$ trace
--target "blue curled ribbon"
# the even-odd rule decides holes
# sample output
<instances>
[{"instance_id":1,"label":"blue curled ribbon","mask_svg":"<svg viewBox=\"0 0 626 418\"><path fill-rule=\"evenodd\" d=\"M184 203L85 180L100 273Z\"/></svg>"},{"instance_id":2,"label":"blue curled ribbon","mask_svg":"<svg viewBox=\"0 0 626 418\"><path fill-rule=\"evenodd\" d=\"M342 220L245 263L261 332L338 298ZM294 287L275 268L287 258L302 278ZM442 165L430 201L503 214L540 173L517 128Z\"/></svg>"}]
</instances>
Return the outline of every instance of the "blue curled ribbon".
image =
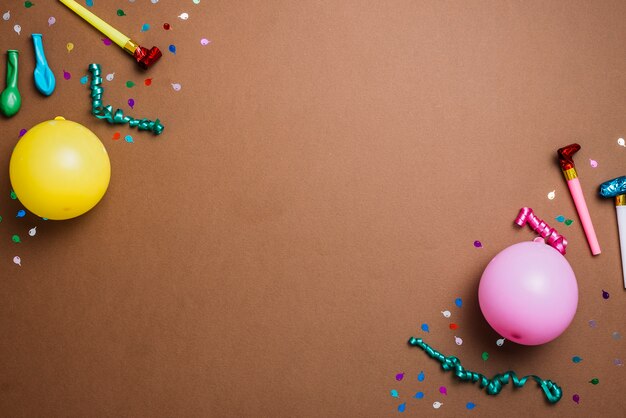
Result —
<instances>
[{"instance_id":1,"label":"blue curled ribbon","mask_svg":"<svg viewBox=\"0 0 626 418\"><path fill-rule=\"evenodd\" d=\"M88 68L92 75L92 79L90 84L92 103L92 114L99 119L104 120L112 124L128 124L132 128L136 127L141 131L150 131L157 135L161 134L165 128L160 122L158 118L154 121L145 118L141 119L135 119L129 116L124 115L122 110L118 109L114 112L112 106L108 105L104 106L102 102L103 89L101 85L103 81L101 77L101 68L99 64L91 63Z\"/></svg>"},{"instance_id":2,"label":"blue curled ribbon","mask_svg":"<svg viewBox=\"0 0 626 418\"><path fill-rule=\"evenodd\" d=\"M453 370L455 375L460 379L464 381L479 382L480 389L486 387L486 392L490 395L496 395L500 393L504 384L507 384L511 379L515 387L523 387L527 380L531 378L536 381L543 391L548 401L553 404L557 403L562 397L562 389L555 383L549 380L544 380L539 377L534 375L526 376L520 379L514 371L508 371L503 374L496 374L491 380L483 375L472 371L465 370L457 357L451 356L446 357L428 345L420 338L411 337L408 342L412 346L416 346L422 349L431 357L441 362L442 368L446 371Z\"/></svg>"}]
</instances>

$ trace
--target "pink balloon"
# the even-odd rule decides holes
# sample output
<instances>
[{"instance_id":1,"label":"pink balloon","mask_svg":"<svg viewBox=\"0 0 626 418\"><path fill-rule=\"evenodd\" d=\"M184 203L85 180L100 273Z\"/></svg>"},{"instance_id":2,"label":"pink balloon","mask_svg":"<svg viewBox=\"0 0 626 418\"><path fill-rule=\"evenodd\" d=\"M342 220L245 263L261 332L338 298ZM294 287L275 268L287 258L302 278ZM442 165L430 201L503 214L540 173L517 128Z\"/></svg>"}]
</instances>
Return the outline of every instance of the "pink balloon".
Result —
<instances>
[{"instance_id":1,"label":"pink balloon","mask_svg":"<svg viewBox=\"0 0 626 418\"><path fill-rule=\"evenodd\" d=\"M488 265L481 278L479 288L479 302L483 315L494 330L507 339L525 345L537 345L547 343L562 334L572 321L576 311L578 302L578 288L574 273L566 258L555 249L542 242L523 242L508 247L495 256Z\"/></svg>"}]
</instances>

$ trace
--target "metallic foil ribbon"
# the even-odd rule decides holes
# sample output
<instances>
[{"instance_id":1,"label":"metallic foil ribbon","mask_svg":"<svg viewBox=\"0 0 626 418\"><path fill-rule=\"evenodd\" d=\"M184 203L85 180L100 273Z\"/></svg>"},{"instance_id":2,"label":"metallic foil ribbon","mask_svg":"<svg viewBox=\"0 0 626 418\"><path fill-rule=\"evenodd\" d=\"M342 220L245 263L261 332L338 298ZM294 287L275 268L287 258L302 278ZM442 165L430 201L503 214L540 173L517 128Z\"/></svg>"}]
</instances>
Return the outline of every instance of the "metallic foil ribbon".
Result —
<instances>
[{"instance_id":1,"label":"metallic foil ribbon","mask_svg":"<svg viewBox=\"0 0 626 418\"><path fill-rule=\"evenodd\" d=\"M111 105L104 106L102 103L103 88L101 86L102 82L101 73L101 69L99 64L93 63L89 65L89 70L92 74L92 78L90 86L92 102L92 114L99 119L105 120L112 124L124 124L128 123L130 127L136 127L141 131L150 131L157 135L162 134L164 127L157 118L154 122L148 119L135 119L125 115L121 109L117 109L114 113Z\"/></svg>"},{"instance_id":2,"label":"metallic foil ribbon","mask_svg":"<svg viewBox=\"0 0 626 418\"><path fill-rule=\"evenodd\" d=\"M536 216L531 208L523 207L520 211L514 222L521 227L528 223L534 231L538 233L542 238L546 239L546 243L554 248L564 256L566 252L567 240L554 229L550 227L547 223Z\"/></svg>"},{"instance_id":3,"label":"metallic foil ribbon","mask_svg":"<svg viewBox=\"0 0 626 418\"><path fill-rule=\"evenodd\" d=\"M146 48L138 45L133 54L134 57L138 63L143 69L147 69L157 61L158 61L162 54L158 47L153 47L149 50Z\"/></svg>"},{"instance_id":4,"label":"metallic foil ribbon","mask_svg":"<svg viewBox=\"0 0 626 418\"><path fill-rule=\"evenodd\" d=\"M496 374L491 380L483 375L472 371L465 370L457 357L451 356L446 357L439 352L428 345L420 338L411 337L408 341L409 345L418 347L425 351L429 356L441 362L442 368L446 371L453 370L455 375L460 379L464 381L478 382L481 389L486 387L486 392L490 395L496 395L500 393L504 384L507 384L510 379L515 387L523 387L528 379L533 378L541 388L548 401L553 404L558 402L562 396L562 389L555 383L549 380L544 380L537 376L533 375L525 376L521 379L517 377L516 373L512 371L508 371L502 374Z\"/></svg>"},{"instance_id":5,"label":"metallic foil ribbon","mask_svg":"<svg viewBox=\"0 0 626 418\"><path fill-rule=\"evenodd\" d=\"M581 145L574 143L561 148L557 150L557 154L559 159L559 163L563 172L575 168L573 159L573 155L581 149Z\"/></svg>"},{"instance_id":6,"label":"metallic foil ribbon","mask_svg":"<svg viewBox=\"0 0 626 418\"><path fill-rule=\"evenodd\" d=\"M615 197L626 194L626 176L622 176L605 182L600 185L599 192L601 196L606 198Z\"/></svg>"}]
</instances>

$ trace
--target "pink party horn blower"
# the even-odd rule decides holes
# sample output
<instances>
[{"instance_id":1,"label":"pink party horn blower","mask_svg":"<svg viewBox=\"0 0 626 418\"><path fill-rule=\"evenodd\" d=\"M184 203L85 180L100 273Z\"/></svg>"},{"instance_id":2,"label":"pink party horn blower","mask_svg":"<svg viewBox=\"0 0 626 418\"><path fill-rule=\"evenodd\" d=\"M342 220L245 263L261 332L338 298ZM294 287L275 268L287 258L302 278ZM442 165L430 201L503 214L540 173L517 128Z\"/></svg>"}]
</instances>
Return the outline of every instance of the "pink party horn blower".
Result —
<instances>
[{"instance_id":1,"label":"pink party horn blower","mask_svg":"<svg viewBox=\"0 0 626 418\"><path fill-rule=\"evenodd\" d=\"M605 182L600 185L599 192L602 197L615 199L615 203L618 226L619 239L620 243L622 267L624 286L626 290L626 176L622 176Z\"/></svg>"},{"instance_id":2,"label":"pink party horn blower","mask_svg":"<svg viewBox=\"0 0 626 418\"><path fill-rule=\"evenodd\" d=\"M560 166L566 180L584 230L590 248L593 255L599 255L601 251L586 203L574 164L573 155L581 149L579 144L574 143L561 148L557 151Z\"/></svg>"},{"instance_id":3,"label":"pink party horn blower","mask_svg":"<svg viewBox=\"0 0 626 418\"><path fill-rule=\"evenodd\" d=\"M540 345L553 340L563 333L572 321L577 309L578 299L578 289L575 275L570 265L564 256L567 244L567 240L533 213L532 209L526 207L521 209L515 221L518 226L530 225L541 237L532 241L515 244L498 253L488 264L481 277L478 292L480 308L486 320L494 330L507 339L523 345Z\"/></svg>"}]
</instances>

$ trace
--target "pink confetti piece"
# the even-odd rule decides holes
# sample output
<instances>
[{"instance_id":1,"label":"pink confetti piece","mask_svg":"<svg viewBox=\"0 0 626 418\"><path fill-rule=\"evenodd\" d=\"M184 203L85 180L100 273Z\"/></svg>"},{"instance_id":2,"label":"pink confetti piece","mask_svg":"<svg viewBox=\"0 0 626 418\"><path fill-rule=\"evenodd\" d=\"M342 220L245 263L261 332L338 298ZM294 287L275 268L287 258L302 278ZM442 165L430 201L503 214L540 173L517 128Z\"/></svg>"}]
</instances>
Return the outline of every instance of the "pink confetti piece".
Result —
<instances>
[{"instance_id":1,"label":"pink confetti piece","mask_svg":"<svg viewBox=\"0 0 626 418\"><path fill-rule=\"evenodd\" d=\"M447 388L445 386L441 386L439 389L439 392L443 394L443 395L447 395Z\"/></svg>"},{"instance_id":2,"label":"pink confetti piece","mask_svg":"<svg viewBox=\"0 0 626 418\"><path fill-rule=\"evenodd\" d=\"M596 168L598 165L597 161L596 161L592 159L588 160L590 161L590 165L592 168Z\"/></svg>"},{"instance_id":3,"label":"pink confetti piece","mask_svg":"<svg viewBox=\"0 0 626 418\"><path fill-rule=\"evenodd\" d=\"M110 39L106 38L102 38L102 41L104 45L109 46L113 43L112 42Z\"/></svg>"},{"instance_id":4,"label":"pink confetti piece","mask_svg":"<svg viewBox=\"0 0 626 418\"><path fill-rule=\"evenodd\" d=\"M209 44L211 41L205 38L202 38L200 41L201 45L205 46Z\"/></svg>"}]
</instances>

